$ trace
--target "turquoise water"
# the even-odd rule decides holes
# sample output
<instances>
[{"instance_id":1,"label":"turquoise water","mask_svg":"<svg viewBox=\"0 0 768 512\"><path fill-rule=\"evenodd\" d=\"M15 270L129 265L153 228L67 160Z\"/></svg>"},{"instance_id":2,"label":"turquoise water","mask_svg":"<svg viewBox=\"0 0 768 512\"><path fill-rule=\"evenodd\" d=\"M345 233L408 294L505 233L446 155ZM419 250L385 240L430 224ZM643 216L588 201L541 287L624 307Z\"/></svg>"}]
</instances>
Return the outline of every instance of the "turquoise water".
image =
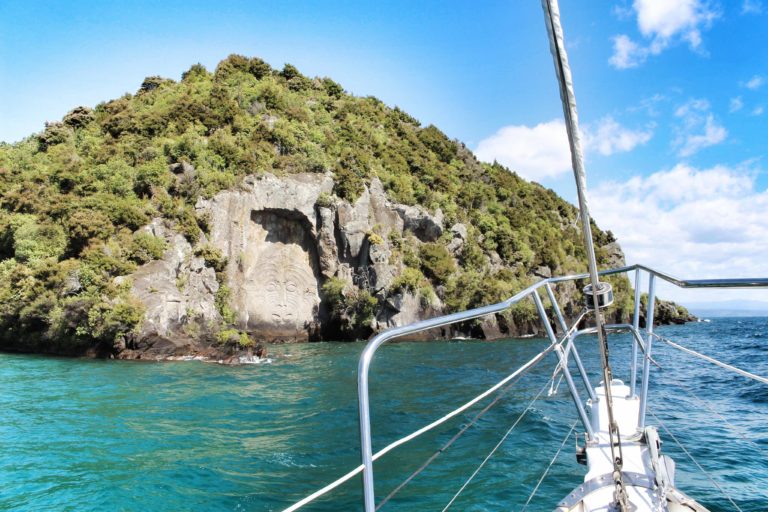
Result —
<instances>
[{"instance_id":1,"label":"turquoise water","mask_svg":"<svg viewBox=\"0 0 768 512\"><path fill-rule=\"evenodd\" d=\"M356 399L356 365L363 343L271 346L272 364L232 367L197 362L151 363L68 359L0 354L0 510L47 511L278 511L359 465ZM743 510L768 510L768 386L756 384L656 342L654 353L662 369L654 368L651 409ZM422 426L488 388L544 347L543 339L490 342L470 341L395 344L381 348L371 374L375 449ZM577 416L563 382L555 396L541 398L452 507L452 511L520 510ZM382 510L441 510L551 376L555 361L551 355L516 385L498 403ZM768 319L740 318L661 328L662 334L759 374L768 375ZM458 431L488 400L434 431L390 453L376 464L377 497L381 499ZM583 467L575 463L572 440L568 442L527 510L549 510L583 478ZM677 459L679 487L714 511L735 509L660 428L665 452ZM320 511L361 510L361 487L358 477L306 509ZM613 335L611 355L617 377L626 378L626 337ZM596 344L586 338L579 349L591 368L596 368Z\"/></svg>"}]
</instances>

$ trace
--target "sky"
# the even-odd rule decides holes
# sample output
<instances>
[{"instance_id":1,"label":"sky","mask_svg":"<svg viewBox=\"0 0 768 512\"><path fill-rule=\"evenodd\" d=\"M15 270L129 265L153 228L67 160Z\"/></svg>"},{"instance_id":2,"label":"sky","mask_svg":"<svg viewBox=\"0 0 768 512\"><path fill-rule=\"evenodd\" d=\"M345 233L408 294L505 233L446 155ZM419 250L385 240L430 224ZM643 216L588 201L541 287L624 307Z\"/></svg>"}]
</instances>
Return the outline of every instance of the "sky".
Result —
<instances>
[{"instance_id":1,"label":"sky","mask_svg":"<svg viewBox=\"0 0 768 512\"><path fill-rule=\"evenodd\" d=\"M0 5L0 141L14 142L43 129L45 121L58 120L76 105L93 105L137 90L145 76L160 75L176 79L193 64L200 62L211 70L230 53L261 57L277 68L289 62L309 76L330 76L355 95L372 95L465 143L484 161L498 161L575 203L575 192L557 85L539 1L258 1L138 0L130 2L4 0ZM768 131L768 0L561 0L560 7L584 142L591 213L601 228L610 229L621 243L629 263L643 263L684 279L768 276L768 179L765 156ZM660 295L685 302L735 299L768 300L768 291L715 292L682 290L660 285Z\"/></svg>"}]
</instances>

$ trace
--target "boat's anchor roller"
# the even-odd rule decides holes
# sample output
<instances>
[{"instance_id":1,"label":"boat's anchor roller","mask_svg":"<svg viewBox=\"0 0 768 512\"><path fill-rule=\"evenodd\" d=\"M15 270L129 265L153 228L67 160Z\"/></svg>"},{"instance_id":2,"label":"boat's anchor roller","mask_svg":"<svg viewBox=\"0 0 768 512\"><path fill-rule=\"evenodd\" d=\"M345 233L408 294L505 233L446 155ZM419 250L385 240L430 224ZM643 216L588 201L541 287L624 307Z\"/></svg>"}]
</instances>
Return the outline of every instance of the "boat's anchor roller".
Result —
<instances>
[{"instance_id":1,"label":"boat's anchor roller","mask_svg":"<svg viewBox=\"0 0 768 512\"><path fill-rule=\"evenodd\" d=\"M598 308L603 309L614 303L614 296L611 285L606 282L600 282L597 286L597 292L593 294L593 289L592 284L586 285L583 289L585 305L588 310L593 311L595 307L595 294L597 299Z\"/></svg>"}]
</instances>

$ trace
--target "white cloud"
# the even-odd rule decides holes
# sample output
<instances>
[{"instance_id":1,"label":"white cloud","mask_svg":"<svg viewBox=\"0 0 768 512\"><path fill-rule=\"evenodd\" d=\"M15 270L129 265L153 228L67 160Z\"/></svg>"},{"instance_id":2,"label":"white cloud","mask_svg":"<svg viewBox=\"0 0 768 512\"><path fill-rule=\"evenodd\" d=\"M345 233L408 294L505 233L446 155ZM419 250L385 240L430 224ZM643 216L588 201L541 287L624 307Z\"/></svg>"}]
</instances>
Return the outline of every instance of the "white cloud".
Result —
<instances>
[{"instance_id":1,"label":"white cloud","mask_svg":"<svg viewBox=\"0 0 768 512\"><path fill-rule=\"evenodd\" d=\"M764 83L764 79L762 76L756 75L742 85L751 90L756 90L760 88Z\"/></svg>"},{"instance_id":2,"label":"white cloud","mask_svg":"<svg viewBox=\"0 0 768 512\"><path fill-rule=\"evenodd\" d=\"M734 113L742 109L744 105L742 100L740 96L739 97L731 98L730 102L729 103L729 113Z\"/></svg>"},{"instance_id":3,"label":"white cloud","mask_svg":"<svg viewBox=\"0 0 768 512\"><path fill-rule=\"evenodd\" d=\"M763 11L762 1L758 0L744 0L742 4L741 14L761 14Z\"/></svg>"},{"instance_id":4,"label":"white cloud","mask_svg":"<svg viewBox=\"0 0 768 512\"><path fill-rule=\"evenodd\" d=\"M619 69L623 69L640 66L649 56L659 54L671 45L679 41L687 42L692 51L703 52L701 30L708 28L715 19L719 17L719 13L703 0L635 0L632 7L637 17L638 29L647 42L645 46L632 41L626 34L613 37L614 52L608 63Z\"/></svg>"},{"instance_id":5,"label":"white cloud","mask_svg":"<svg viewBox=\"0 0 768 512\"><path fill-rule=\"evenodd\" d=\"M585 150L586 152L593 150L605 156L620 152L626 152L630 151L639 145L647 143L653 135L653 131L650 127L645 130L633 130L623 127L610 116L606 116L598 121L593 125L586 125L582 131Z\"/></svg>"},{"instance_id":6,"label":"white cloud","mask_svg":"<svg viewBox=\"0 0 768 512\"><path fill-rule=\"evenodd\" d=\"M480 160L490 162L495 160L529 180L539 180L569 172L572 168L570 151L564 121L555 119L532 127L521 125L506 126L479 143L475 153ZM643 130L633 130L625 128L610 116L606 116L595 123L584 125L581 130L583 151L588 154L594 152L604 155L630 151L639 145L644 144L651 138L653 133L650 127Z\"/></svg>"},{"instance_id":7,"label":"white cloud","mask_svg":"<svg viewBox=\"0 0 768 512\"><path fill-rule=\"evenodd\" d=\"M625 69L637 67L645 61L648 55L648 49L640 46L625 35L621 35L613 37L614 52L608 62L617 69Z\"/></svg>"},{"instance_id":8,"label":"white cloud","mask_svg":"<svg viewBox=\"0 0 768 512\"><path fill-rule=\"evenodd\" d=\"M531 127L520 125L503 127L493 135L481 141L475 152L479 159L489 162L495 160L530 180L539 180L543 178L557 176L571 169L571 160L564 122L557 119Z\"/></svg>"},{"instance_id":9,"label":"white cloud","mask_svg":"<svg viewBox=\"0 0 768 512\"><path fill-rule=\"evenodd\" d=\"M710 107L709 103L703 99L692 99L676 109L675 116L681 120L681 124L677 129L678 135L672 144L678 148L678 156L687 157L692 155L704 148L721 143L727 138L728 131L716 121L714 115L709 111Z\"/></svg>"},{"instance_id":10,"label":"white cloud","mask_svg":"<svg viewBox=\"0 0 768 512\"><path fill-rule=\"evenodd\" d=\"M758 106L754 108L751 113L752 116L761 116L764 112L764 107L762 106Z\"/></svg>"},{"instance_id":11,"label":"white cloud","mask_svg":"<svg viewBox=\"0 0 768 512\"><path fill-rule=\"evenodd\" d=\"M630 112L636 112L641 111L652 117L658 117L660 114L658 107L663 103L670 100L665 96L657 93L652 96L644 98L636 105L626 108Z\"/></svg>"},{"instance_id":12,"label":"white cloud","mask_svg":"<svg viewBox=\"0 0 768 512\"><path fill-rule=\"evenodd\" d=\"M628 263L642 263L682 278L747 277L768 276L768 258L764 258L768 242L768 190L756 190L754 177L755 173L747 169L718 166L702 170L683 164L679 164L670 170L664 170L645 177L635 177L623 183L613 182L602 183L590 192L591 213L601 228L610 230L615 234L625 253Z\"/></svg>"}]
</instances>

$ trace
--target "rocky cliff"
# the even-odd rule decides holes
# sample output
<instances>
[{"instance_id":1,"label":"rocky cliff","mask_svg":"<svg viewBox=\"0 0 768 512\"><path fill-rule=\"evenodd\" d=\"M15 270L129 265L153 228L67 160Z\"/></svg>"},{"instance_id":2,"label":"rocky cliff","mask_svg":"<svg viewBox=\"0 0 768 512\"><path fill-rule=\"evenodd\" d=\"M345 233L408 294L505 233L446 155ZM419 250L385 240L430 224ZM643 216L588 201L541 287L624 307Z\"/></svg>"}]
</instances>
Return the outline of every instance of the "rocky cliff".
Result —
<instances>
[{"instance_id":1,"label":"rocky cliff","mask_svg":"<svg viewBox=\"0 0 768 512\"><path fill-rule=\"evenodd\" d=\"M79 107L17 144L0 144L0 349L123 357L237 357L270 342L362 339L379 330L447 312L463 310L503 300L540 278L584 271L585 257L575 208L548 189L525 180L499 164L480 163L462 143L373 97L354 97L331 79L306 77L290 64L277 71L260 59L233 55L221 62L213 72L194 64L178 81L148 76L136 92L90 107ZM472 336L485 338L539 333L534 305L524 302L502 315L431 333L424 337ZM592 226L602 267L623 265L623 254L611 233ZM558 289L561 308L571 318L581 310L579 284L569 283ZM623 319L632 309L628 280L613 279L617 300L610 314Z\"/></svg>"},{"instance_id":2,"label":"rocky cliff","mask_svg":"<svg viewBox=\"0 0 768 512\"><path fill-rule=\"evenodd\" d=\"M449 253L456 265L469 233L465 224L445 225L441 210L433 214L417 206L400 205L389 200L379 179L373 179L354 203L331 197L334 181L330 174L297 174L279 178L271 174L246 177L238 187L196 202L197 215L207 220L209 230L194 247L165 220L157 218L141 229L165 240L167 247L161 259L146 263L130 275L118 279L132 282L132 293L146 308L140 330L120 357L161 357L168 354L201 353L218 356L220 351L208 349L221 325L229 323L259 342L299 342L362 336L447 312L444 289L428 296L424 290L392 287L394 281L407 270L392 241L407 239L412 249L444 239ZM519 322L499 314L474 324L427 333L422 338L473 336L493 338L534 334L544 332L533 317ZM322 290L328 282L338 283L342 297L368 292L375 302L369 317L346 331L340 324L350 312L335 310ZM580 308L576 284L562 285L560 292L567 313L574 315ZM611 242L602 247L611 265L622 266L625 260L617 243ZM202 246L216 252L218 262L225 262L218 274L199 253ZM534 278L551 277L552 269L540 265ZM228 290L220 305L220 290Z\"/></svg>"}]
</instances>

